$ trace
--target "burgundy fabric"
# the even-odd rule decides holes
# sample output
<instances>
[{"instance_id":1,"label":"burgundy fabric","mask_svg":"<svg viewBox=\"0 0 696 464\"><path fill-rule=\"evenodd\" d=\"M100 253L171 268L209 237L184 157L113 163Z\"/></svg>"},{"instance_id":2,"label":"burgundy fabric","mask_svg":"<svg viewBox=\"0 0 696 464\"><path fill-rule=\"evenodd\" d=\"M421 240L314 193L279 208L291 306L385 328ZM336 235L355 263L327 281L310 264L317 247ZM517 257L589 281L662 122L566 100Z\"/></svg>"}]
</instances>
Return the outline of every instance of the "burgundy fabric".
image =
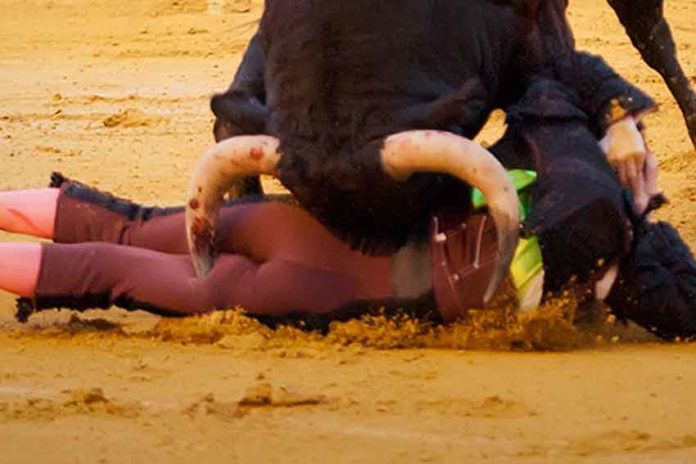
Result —
<instances>
[{"instance_id":1,"label":"burgundy fabric","mask_svg":"<svg viewBox=\"0 0 696 464\"><path fill-rule=\"evenodd\" d=\"M221 253L211 274L202 280L195 277L186 246L183 212L178 210L144 219L139 215L132 219L93 202L63 194L59 198L54 241L58 243L44 245L43 263L36 292L37 299L75 302L79 306L81 301L98 302L99 307L114 304L127 307L155 308L165 313L189 314L242 306L251 314L276 315L301 312L323 313L357 300L392 298L388 258L369 257L355 251L334 237L306 213L298 208L280 203L254 203L225 207L221 212L219 249Z\"/></svg>"},{"instance_id":2,"label":"burgundy fabric","mask_svg":"<svg viewBox=\"0 0 696 464\"><path fill-rule=\"evenodd\" d=\"M181 214L184 208L172 209L168 213L153 215L127 214L120 208L110 208L108 202L118 200L94 190L87 190L91 195L99 197L99 202L82 194L87 188L76 183L66 182L61 187L61 194L57 202L53 241L58 243L105 242L141 247L168 253L187 254L186 236ZM179 225L181 230L176 230Z\"/></svg>"},{"instance_id":3,"label":"burgundy fabric","mask_svg":"<svg viewBox=\"0 0 696 464\"><path fill-rule=\"evenodd\" d=\"M433 288L441 316L446 323L467 316L469 309L484 309L484 297L498 261L496 234L495 224L488 214L474 214L468 218L439 216L434 218L431 225L431 243Z\"/></svg>"}]
</instances>

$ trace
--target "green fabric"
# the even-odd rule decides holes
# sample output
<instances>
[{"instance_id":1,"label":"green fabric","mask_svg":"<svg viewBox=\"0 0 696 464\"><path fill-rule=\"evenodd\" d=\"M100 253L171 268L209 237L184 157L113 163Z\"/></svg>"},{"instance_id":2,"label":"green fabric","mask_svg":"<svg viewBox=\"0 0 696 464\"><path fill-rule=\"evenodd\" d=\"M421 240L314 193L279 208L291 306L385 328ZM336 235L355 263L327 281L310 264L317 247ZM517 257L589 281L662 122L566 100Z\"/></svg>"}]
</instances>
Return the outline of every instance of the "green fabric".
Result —
<instances>
[{"instance_id":1,"label":"green fabric","mask_svg":"<svg viewBox=\"0 0 696 464\"><path fill-rule=\"evenodd\" d=\"M521 239L516 250L511 266L511 273L517 292L519 301L523 300L534 277L538 275L543 269L543 263L541 251L537 237L526 239ZM511 170L508 174L518 192L520 203L520 218L523 222L529 215L531 208L531 195L528 188L536 181L537 175L535 171ZM480 209L486 206L486 200L477 188L472 193L472 202L475 209Z\"/></svg>"},{"instance_id":2,"label":"green fabric","mask_svg":"<svg viewBox=\"0 0 696 464\"><path fill-rule=\"evenodd\" d=\"M509 170L508 174L516 189L520 194L524 191L536 181L537 175L535 171L517 170ZM486 200L480 190L474 189L472 193L472 202L475 210L485 207L487 203ZM529 199L520 202L523 209L521 220L525 220L529 212Z\"/></svg>"}]
</instances>

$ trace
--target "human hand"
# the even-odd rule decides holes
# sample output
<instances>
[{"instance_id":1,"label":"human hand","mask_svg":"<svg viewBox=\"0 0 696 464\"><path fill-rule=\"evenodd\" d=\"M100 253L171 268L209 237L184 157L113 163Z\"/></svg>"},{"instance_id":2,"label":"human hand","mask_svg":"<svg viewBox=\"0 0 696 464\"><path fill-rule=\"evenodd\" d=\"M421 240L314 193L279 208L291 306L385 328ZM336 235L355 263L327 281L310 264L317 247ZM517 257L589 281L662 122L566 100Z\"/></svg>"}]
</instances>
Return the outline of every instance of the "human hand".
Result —
<instances>
[{"instance_id":1,"label":"human hand","mask_svg":"<svg viewBox=\"0 0 696 464\"><path fill-rule=\"evenodd\" d=\"M600 145L604 152L610 165L615 169L622 185L632 192L635 207L638 213L644 211L647 206L650 196L646 184L648 180L647 171L648 150L643 136L634 117L629 116L609 126L606 136L600 141ZM652 186L656 191L656 162L653 154L651 161L653 163L651 175Z\"/></svg>"},{"instance_id":2,"label":"human hand","mask_svg":"<svg viewBox=\"0 0 696 464\"><path fill-rule=\"evenodd\" d=\"M658 164L657 159L653 152L648 149L646 159L644 174L644 195L639 198L634 198L634 208L638 214L643 214L647 209L651 199L661 194L660 193L657 182L658 174Z\"/></svg>"}]
</instances>

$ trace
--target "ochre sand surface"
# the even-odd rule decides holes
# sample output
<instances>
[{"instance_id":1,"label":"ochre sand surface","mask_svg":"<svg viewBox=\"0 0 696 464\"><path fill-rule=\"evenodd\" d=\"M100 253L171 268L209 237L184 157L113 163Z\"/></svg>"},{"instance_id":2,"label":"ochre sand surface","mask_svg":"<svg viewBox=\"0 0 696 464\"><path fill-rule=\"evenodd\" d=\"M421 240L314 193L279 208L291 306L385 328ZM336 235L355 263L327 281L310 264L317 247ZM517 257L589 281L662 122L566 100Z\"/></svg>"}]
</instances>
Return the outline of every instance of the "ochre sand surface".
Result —
<instances>
[{"instance_id":1,"label":"ochre sand surface","mask_svg":"<svg viewBox=\"0 0 696 464\"><path fill-rule=\"evenodd\" d=\"M381 320L337 327L326 338L286 329L274 333L232 313L191 321L161 321L144 313L94 312L78 316L53 312L33 318L28 328L13 323L13 298L0 295L0 462L376 462L510 462L587 463L696 462L696 344L660 344L633 329L607 328L598 340L552 321L528 325L506 335L458 327L435 335L409 322L389 323ZM259 3L227 2L223 16L209 14L204 1L3 0L0 17L0 189L44 186L52 169L142 202L181 203L192 162L211 143L208 97L227 86L260 13ZM662 111L649 117L649 139L663 170L661 185L673 202L660 215L676 224L692 246L696 246L696 155L691 148L680 116L662 81L642 63L605 3L599 0L574 1L570 15L581 47L603 54L611 64L658 99ZM696 69L696 4L691 0L667 0L667 12L680 45L681 60L691 77ZM480 139L491 143L501 129L499 115ZM554 352L508 350L515 348L553 348ZM1 240L21 239L4 233Z\"/></svg>"}]
</instances>

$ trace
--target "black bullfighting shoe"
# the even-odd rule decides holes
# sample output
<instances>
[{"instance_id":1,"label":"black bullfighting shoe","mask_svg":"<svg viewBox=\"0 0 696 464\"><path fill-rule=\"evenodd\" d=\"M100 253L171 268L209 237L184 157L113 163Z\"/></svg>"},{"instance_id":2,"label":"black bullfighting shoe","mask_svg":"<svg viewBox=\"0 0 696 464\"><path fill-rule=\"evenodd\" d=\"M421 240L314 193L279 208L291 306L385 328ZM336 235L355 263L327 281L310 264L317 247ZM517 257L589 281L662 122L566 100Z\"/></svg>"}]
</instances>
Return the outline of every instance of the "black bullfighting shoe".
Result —
<instances>
[{"instance_id":1,"label":"black bullfighting shoe","mask_svg":"<svg viewBox=\"0 0 696 464\"><path fill-rule=\"evenodd\" d=\"M25 298L18 298L16 301L15 319L19 322L23 324L27 322L31 315L36 312L36 308L31 299Z\"/></svg>"}]
</instances>

